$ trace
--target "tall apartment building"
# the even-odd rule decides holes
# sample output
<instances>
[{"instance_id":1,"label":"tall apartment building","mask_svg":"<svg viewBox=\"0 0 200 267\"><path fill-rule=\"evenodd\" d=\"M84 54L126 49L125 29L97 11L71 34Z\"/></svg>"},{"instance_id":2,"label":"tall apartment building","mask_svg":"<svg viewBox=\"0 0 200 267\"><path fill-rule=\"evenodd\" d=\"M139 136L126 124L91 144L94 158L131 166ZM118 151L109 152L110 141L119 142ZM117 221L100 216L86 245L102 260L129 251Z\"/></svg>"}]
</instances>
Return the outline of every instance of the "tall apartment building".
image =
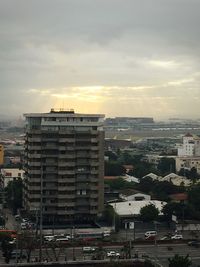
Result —
<instances>
[{"instance_id":1,"label":"tall apartment building","mask_svg":"<svg viewBox=\"0 0 200 267\"><path fill-rule=\"evenodd\" d=\"M24 160L25 179L24 180L24 195L23 200L24 208L29 212L34 213L42 207L43 216L44 220L50 221L92 220L97 216L102 213L104 202L104 136L103 125L104 115L95 114L77 114L72 111L56 111L52 109L50 113L43 113L25 114L26 122L26 128Z\"/></svg>"}]
</instances>

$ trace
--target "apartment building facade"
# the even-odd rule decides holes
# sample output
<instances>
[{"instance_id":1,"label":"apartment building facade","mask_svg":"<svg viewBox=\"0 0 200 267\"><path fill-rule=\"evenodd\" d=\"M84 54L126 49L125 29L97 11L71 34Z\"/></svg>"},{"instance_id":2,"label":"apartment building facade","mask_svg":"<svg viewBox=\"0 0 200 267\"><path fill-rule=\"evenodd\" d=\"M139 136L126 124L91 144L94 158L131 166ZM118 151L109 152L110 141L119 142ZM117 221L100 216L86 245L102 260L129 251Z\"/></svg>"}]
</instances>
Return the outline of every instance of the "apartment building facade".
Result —
<instances>
[{"instance_id":1,"label":"apartment building facade","mask_svg":"<svg viewBox=\"0 0 200 267\"><path fill-rule=\"evenodd\" d=\"M25 114L26 121L25 132L25 141L24 164L25 175L24 184L23 204L26 211L33 214L42 208L43 218L48 221L55 221L62 222L76 220L94 220L103 210L104 198L104 136L103 125L104 115L94 114L78 114L73 111L56 111L52 109L50 113L43 113Z\"/></svg>"},{"instance_id":2,"label":"apartment building facade","mask_svg":"<svg viewBox=\"0 0 200 267\"><path fill-rule=\"evenodd\" d=\"M192 168L196 168L198 174L199 173L200 175L200 137L189 133L184 136L183 137L183 143L178 149L178 155L176 158L176 170L177 172L183 169L191 170Z\"/></svg>"}]
</instances>

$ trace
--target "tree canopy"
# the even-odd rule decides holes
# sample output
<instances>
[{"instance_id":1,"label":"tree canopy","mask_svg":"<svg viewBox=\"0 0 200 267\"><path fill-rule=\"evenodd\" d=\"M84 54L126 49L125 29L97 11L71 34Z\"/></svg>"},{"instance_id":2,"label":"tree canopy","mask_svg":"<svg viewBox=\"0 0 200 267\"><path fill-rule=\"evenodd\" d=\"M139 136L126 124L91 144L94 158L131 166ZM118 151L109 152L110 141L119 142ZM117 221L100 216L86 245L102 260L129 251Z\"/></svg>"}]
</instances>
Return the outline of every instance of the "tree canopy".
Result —
<instances>
[{"instance_id":1,"label":"tree canopy","mask_svg":"<svg viewBox=\"0 0 200 267\"><path fill-rule=\"evenodd\" d=\"M168 259L169 263L169 267L188 267L192 265L192 263L189 257L189 255L183 256L181 256L177 254L174 254L176 255L172 258L170 258Z\"/></svg>"},{"instance_id":2,"label":"tree canopy","mask_svg":"<svg viewBox=\"0 0 200 267\"><path fill-rule=\"evenodd\" d=\"M141 208L140 212L140 216L142 220L147 222L154 221L158 218L159 212L159 210L152 204L148 204L150 205L147 205L142 208Z\"/></svg>"},{"instance_id":3,"label":"tree canopy","mask_svg":"<svg viewBox=\"0 0 200 267\"><path fill-rule=\"evenodd\" d=\"M16 213L18 208L21 208L22 206L22 186L23 188L22 179L20 178L16 179L13 179L15 180L9 182L5 190L6 190L6 196L8 205L13 209L13 213Z\"/></svg>"}]
</instances>

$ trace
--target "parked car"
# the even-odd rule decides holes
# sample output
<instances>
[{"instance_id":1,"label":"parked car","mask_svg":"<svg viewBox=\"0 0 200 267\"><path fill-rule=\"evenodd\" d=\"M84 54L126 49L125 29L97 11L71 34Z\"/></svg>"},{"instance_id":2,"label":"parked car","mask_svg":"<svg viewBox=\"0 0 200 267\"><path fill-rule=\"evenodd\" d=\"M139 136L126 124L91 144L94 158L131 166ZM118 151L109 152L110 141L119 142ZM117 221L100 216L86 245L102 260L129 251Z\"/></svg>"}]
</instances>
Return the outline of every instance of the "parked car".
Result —
<instances>
[{"instance_id":1,"label":"parked car","mask_svg":"<svg viewBox=\"0 0 200 267\"><path fill-rule=\"evenodd\" d=\"M83 247L83 252L88 253L96 252L94 251L96 250L95 247Z\"/></svg>"},{"instance_id":2,"label":"parked car","mask_svg":"<svg viewBox=\"0 0 200 267\"><path fill-rule=\"evenodd\" d=\"M107 257L120 257L120 253L115 251L108 251L107 253Z\"/></svg>"},{"instance_id":3,"label":"parked car","mask_svg":"<svg viewBox=\"0 0 200 267\"><path fill-rule=\"evenodd\" d=\"M197 248L200 247L200 241L196 240L192 240L194 241L189 241L188 244L188 246L195 247Z\"/></svg>"},{"instance_id":4,"label":"parked car","mask_svg":"<svg viewBox=\"0 0 200 267\"><path fill-rule=\"evenodd\" d=\"M183 236L180 234L176 234L170 238L173 240L179 240L183 239Z\"/></svg>"}]
</instances>

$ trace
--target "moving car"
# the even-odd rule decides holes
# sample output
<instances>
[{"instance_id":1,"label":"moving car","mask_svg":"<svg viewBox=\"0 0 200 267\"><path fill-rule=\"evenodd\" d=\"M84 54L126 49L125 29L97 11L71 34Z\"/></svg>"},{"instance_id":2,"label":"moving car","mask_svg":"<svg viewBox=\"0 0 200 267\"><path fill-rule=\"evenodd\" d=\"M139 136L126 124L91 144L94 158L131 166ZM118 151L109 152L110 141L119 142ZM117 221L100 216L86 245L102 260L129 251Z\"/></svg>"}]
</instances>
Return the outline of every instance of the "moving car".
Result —
<instances>
[{"instance_id":1,"label":"moving car","mask_svg":"<svg viewBox=\"0 0 200 267\"><path fill-rule=\"evenodd\" d=\"M95 251L95 247L83 247L83 252L88 253L96 252Z\"/></svg>"},{"instance_id":2,"label":"moving car","mask_svg":"<svg viewBox=\"0 0 200 267\"><path fill-rule=\"evenodd\" d=\"M170 238L173 240L179 240L183 239L183 236L180 234L176 234Z\"/></svg>"},{"instance_id":3,"label":"moving car","mask_svg":"<svg viewBox=\"0 0 200 267\"><path fill-rule=\"evenodd\" d=\"M107 257L120 257L120 253L115 251L108 251L107 253Z\"/></svg>"}]
</instances>

